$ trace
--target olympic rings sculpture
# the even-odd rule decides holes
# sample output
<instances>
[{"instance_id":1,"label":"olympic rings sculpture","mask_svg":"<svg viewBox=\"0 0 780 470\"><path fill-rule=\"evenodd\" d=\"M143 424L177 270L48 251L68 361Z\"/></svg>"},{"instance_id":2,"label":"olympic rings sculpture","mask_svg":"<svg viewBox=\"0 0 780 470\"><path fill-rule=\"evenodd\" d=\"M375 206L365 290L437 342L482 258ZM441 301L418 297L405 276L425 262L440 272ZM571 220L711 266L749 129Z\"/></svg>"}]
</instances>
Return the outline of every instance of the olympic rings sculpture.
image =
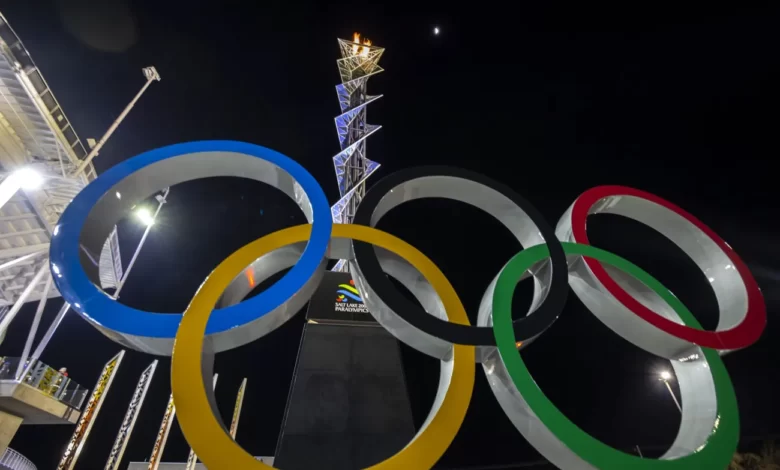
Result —
<instances>
[{"instance_id":1,"label":"olympic rings sculpture","mask_svg":"<svg viewBox=\"0 0 780 470\"><path fill-rule=\"evenodd\" d=\"M56 285L75 310L113 340L142 351L172 356L172 388L183 434L206 466L213 469L271 468L255 460L232 440L219 419L210 382L213 354L258 339L291 318L309 299L320 280L328 259L346 259L364 302L375 319L402 342L441 361L440 388L428 418L410 444L375 468L431 468L447 449L463 421L471 397L476 363L481 363L498 402L520 432L544 457L563 469L657 469L724 468L736 448L739 432L736 397L720 355L756 342L766 325L766 312L760 290L745 264L724 241L696 218L671 203L648 193L620 186L598 186L580 195L553 229L529 203L507 187L475 173L447 167L424 167L400 171L377 182L361 202L353 225L332 225L323 191L303 168L283 155L256 145L226 141L208 141L175 145L144 153L109 170L84 189L64 212L51 243L51 263ZM204 281L183 316L142 312L116 303L92 284L97 275L83 254L98 251L113 225L131 209L134 203L169 185L207 176L243 176L271 184L295 199L310 223L274 232L251 243L226 258ZM566 301L568 287L603 323L639 347L672 361L683 402L681 428L670 450L658 460L638 458L606 446L570 422L544 395L530 375L519 353L556 320ZM483 296L476 326L471 326L464 308L445 275L423 254L397 237L373 228L386 212L408 200L433 197L459 200L483 209L504 224L524 247L495 277ZM721 319L715 332L704 332L694 317L672 293L634 263L587 244L586 215L601 212L617 213L638 220L666 235L688 254L708 277L718 301ZM536 284L528 317L512 322L511 303L516 283L530 275ZM241 301L252 289L242 271L252 267L256 284L289 267L293 268L280 280L252 299ZM385 272L402 282L423 306L408 301L386 278Z\"/></svg>"}]
</instances>

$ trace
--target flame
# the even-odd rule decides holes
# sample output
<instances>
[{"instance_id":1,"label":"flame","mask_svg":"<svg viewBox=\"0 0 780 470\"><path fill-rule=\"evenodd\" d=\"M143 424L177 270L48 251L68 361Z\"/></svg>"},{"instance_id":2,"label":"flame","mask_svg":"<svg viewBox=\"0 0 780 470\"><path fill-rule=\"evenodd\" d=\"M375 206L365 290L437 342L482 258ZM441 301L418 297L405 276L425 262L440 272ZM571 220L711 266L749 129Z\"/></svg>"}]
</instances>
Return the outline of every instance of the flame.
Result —
<instances>
[{"instance_id":1,"label":"flame","mask_svg":"<svg viewBox=\"0 0 780 470\"><path fill-rule=\"evenodd\" d=\"M369 47L360 47L363 46L371 46L372 42L368 39L364 39L361 44L360 33L356 32L353 35L353 41L354 45L352 50L354 55L358 55L362 57L368 57L369 51L370 51Z\"/></svg>"},{"instance_id":2,"label":"flame","mask_svg":"<svg viewBox=\"0 0 780 470\"><path fill-rule=\"evenodd\" d=\"M359 46L361 42L360 41L360 35L357 31L353 35L353 41L356 45L353 46L353 54L357 55L360 48Z\"/></svg>"},{"instance_id":3,"label":"flame","mask_svg":"<svg viewBox=\"0 0 780 470\"><path fill-rule=\"evenodd\" d=\"M370 51L369 47L363 47L360 56L366 58L368 57ZM362 43L366 46L371 46L371 41L367 39L365 39Z\"/></svg>"}]
</instances>

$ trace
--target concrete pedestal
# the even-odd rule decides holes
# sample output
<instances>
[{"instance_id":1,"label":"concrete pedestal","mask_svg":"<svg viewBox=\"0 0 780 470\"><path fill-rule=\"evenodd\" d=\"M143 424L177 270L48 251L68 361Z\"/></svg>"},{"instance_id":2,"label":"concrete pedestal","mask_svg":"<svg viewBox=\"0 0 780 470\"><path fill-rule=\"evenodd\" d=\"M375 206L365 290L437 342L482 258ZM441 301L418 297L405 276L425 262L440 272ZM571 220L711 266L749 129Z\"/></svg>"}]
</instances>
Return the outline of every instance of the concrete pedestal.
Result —
<instances>
[{"instance_id":1,"label":"concrete pedestal","mask_svg":"<svg viewBox=\"0 0 780 470\"><path fill-rule=\"evenodd\" d=\"M361 311L362 301L338 293L339 287L350 282L349 274L328 272L310 304L298 358L275 457L276 467L291 470L315 468L345 470L366 468L391 456L409 443L415 432L397 340L371 318L370 314Z\"/></svg>"},{"instance_id":2,"label":"concrete pedestal","mask_svg":"<svg viewBox=\"0 0 780 470\"><path fill-rule=\"evenodd\" d=\"M4 455L3 454L10 443L22 422L24 418L0 410L0 455Z\"/></svg>"}]
</instances>

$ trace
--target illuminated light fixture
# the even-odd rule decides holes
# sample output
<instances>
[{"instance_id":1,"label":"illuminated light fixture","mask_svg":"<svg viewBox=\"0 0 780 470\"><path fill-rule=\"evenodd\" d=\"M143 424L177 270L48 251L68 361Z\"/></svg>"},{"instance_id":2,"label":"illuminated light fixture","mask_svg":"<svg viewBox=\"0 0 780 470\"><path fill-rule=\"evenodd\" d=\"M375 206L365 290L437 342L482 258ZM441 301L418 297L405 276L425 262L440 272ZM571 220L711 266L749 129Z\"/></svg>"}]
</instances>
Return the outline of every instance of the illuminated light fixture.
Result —
<instances>
[{"instance_id":1,"label":"illuminated light fixture","mask_svg":"<svg viewBox=\"0 0 780 470\"><path fill-rule=\"evenodd\" d=\"M671 379L672 377L671 373L667 371L662 371L660 374L660 378L665 381L667 381Z\"/></svg>"},{"instance_id":2,"label":"illuminated light fixture","mask_svg":"<svg viewBox=\"0 0 780 470\"><path fill-rule=\"evenodd\" d=\"M150 212L147 208L139 208L135 213L136 217L145 225L150 226L154 224L154 218Z\"/></svg>"},{"instance_id":3,"label":"illuminated light fixture","mask_svg":"<svg viewBox=\"0 0 780 470\"><path fill-rule=\"evenodd\" d=\"M13 178L17 181L20 187L26 189L38 189L43 183L43 177L35 170L28 168L23 168L14 172L10 177Z\"/></svg>"},{"instance_id":4,"label":"illuminated light fixture","mask_svg":"<svg viewBox=\"0 0 780 470\"><path fill-rule=\"evenodd\" d=\"M440 34L440 30L439 27L434 27L434 31L433 29L434 35L438 35Z\"/></svg>"},{"instance_id":5,"label":"illuminated light fixture","mask_svg":"<svg viewBox=\"0 0 780 470\"><path fill-rule=\"evenodd\" d=\"M4 179L0 183L0 207L2 207L21 189L35 189L40 187L43 182L43 177L35 170L28 168L22 168L11 173Z\"/></svg>"},{"instance_id":6,"label":"illuminated light fixture","mask_svg":"<svg viewBox=\"0 0 780 470\"><path fill-rule=\"evenodd\" d=\"M115 194L116 194L117 199L121 199L121 193L117 191Z\"/></svg>"}]
</instances>

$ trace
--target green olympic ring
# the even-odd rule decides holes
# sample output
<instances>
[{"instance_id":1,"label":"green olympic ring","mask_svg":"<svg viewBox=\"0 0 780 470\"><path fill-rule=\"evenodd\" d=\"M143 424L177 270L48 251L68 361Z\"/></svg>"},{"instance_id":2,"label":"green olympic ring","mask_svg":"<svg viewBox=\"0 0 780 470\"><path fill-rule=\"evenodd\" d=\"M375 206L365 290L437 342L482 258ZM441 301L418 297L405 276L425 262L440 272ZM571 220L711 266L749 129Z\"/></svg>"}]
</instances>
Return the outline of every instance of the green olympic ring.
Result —
<instances>
[{"instance_id":1,"label":"green olympic ring","mask_svg":"<svg viewBox=\"0 0 780 470\"><path fill-rule=\"evenodd\" d=\"M511 306L515 288L521 277L532 265L549 257L547 245L537 245L521 251L510 260L499 275L493 297L493 327L500 357L518 391L530 408L556 438L579 457L596 468L604 470L677 470L726 468L737 446L739 435L739 422L736 396L725 366L716 350L701 347L713 378L717 404L717 414L712 431L705 443L689 455L669 460L644 459L615 449L594 438L567 419L544 394L531 376L517 349L512 325ZM702 327L685 305L651 275L629 261L606 251L587 245L562 242L565 254L584 256L609 264L633 276L655 292L672 307L686 325L695 328Z\"/></svg>"}]
</instances>

